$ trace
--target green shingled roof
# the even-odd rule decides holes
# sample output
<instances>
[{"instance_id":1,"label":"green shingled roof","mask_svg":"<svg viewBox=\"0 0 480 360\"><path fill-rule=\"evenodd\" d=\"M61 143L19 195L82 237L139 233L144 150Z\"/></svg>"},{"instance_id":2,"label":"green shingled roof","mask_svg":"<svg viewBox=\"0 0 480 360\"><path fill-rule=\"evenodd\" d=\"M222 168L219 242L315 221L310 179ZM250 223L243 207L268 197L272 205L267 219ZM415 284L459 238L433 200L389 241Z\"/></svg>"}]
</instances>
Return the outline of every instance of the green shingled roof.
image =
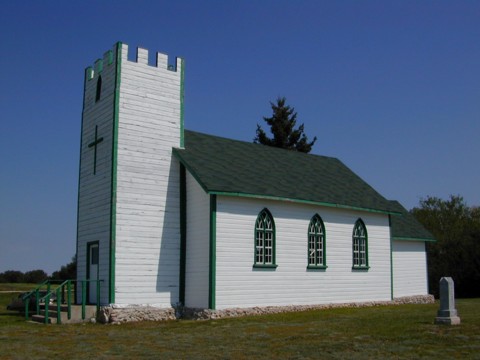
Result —
<instances>
[{"instance_id":1,"label":"green shingled roof","mask_svg":"<svg viewBox=\"0 0 480 360\"><path fill-rule=\"evenodd\" d=\"M336 158L307 154L251 143L223 138L185 130L185 149L173 149L174 154L196 179L207 193L279 199L338 207L389 213L395 213L399 210Z\"/></svg>"},{"instance_id":2,"label":"green shingled roof","mask_svg":"<svg viewBox=\"0 0 480 360\"><path fill-rule=\"evenodd\" d=\"M436 241L432 234L424 228L422 224L418 222L414 216L409 212L397 201L391 201L392 207L402 214L400 215L393 215L391 218L391 225L392 239L395 240L430 241Z\"/></svg>"}]
</instances>

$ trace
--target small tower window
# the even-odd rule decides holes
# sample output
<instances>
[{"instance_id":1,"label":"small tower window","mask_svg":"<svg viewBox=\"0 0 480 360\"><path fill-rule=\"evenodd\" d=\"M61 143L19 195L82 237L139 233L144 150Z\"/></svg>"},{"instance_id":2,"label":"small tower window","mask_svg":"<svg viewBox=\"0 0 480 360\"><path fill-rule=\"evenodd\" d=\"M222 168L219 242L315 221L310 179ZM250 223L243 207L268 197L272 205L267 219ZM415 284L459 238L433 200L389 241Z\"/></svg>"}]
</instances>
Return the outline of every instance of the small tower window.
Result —
<instances>
[{"instance_id":1,"label":"small tower window","mask_svg":"<svg viewBox=\"0 0 480 360\"><path fill-rule=\"evenodd\" d=\"M100 100L101 94L102 83L102 79L101 76L99 76L97 82L96 91L96 95L95 100L96 102Z\"/></svg>"}]
</instances>

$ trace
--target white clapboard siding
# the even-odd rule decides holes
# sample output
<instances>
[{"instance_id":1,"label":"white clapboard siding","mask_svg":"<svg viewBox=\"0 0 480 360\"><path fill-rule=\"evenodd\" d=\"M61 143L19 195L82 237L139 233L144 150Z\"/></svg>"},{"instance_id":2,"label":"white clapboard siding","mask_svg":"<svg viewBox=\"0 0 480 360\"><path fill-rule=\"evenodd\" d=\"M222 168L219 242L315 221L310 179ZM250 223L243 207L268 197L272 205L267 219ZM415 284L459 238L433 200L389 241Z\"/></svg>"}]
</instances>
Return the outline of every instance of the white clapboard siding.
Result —
<instances>
[{"instance_id":1,"label":"white clapboard siding","mask_svg":"<svg viewBox=\"0 0 480 360\"><path fill-rule=\"evenodd\" d=\"M114 111L114 91L116 71L115 62L110 62L110 55L106 52L101 73L98 65L93 68L93 77L86 76L82 121L81 165L79 177L78 222L77 245L77 278L84 281L87 276L87 243L99 242L99 279L103 280L100 302L107 305L109 301L108 292L110 257L111 190L112 156L112 143ZM97 138L103 138L102 142L97 145L96 170L94 175L94 148L87 146L95 140L95 127L97 127ZM98 77L102 76L102 88L100 100L95 102ZM82 292L77 291L79 302Z\"/></svg>"},{"instance_id":2,"label":"white clapboard siding","mask_svg":"<svg viewBox=\"0 0 480 360\"><path fill-rule=\"evenodd\" d=\"M217 200L216 239L216 309L238 307L271 306L352 302L391 299L390 256L390 233L387 215L298 204L288 202L261 200L219 196ZM253 268L254 258L254 226L258 214L266 206L274 218L276 229L276 269L261 269ZM314 214L319 214L324 222L326 230L326 256L328 269L324 270L307 270L307 231L310 220ZM352 271L352 235L354 224L359 217L366 223L368 235L369 271Z\"/></svg>"},{"instance_id":3,"label":"white clapboard siding","mask_svg":"<svg viewBox=\"0 0 480 360\"><path fill-rule=\"evenodd\" d=\"M115 285L115 305L144 304L167 307L178 302L179 290L180 205L179 200L179 165L177 161L172 160L172 148L180 146L180 61L176 72L167 70L166 66L157 67L146 64L145 59L146 50L139 49L139 62L127 60L128 47L122 44L122 58L118 123L116 224Z\"/></svg>"},{"instance_id":4,"label":"white clapboard siding","mask_svg":"<svg viewBox=\"0 0 480 360\"><path fill-rule=\"evenodd\" d=\"M428 286L427 267L425 243L421 241L393 241L392 246L393 250L392 254L393 260L393 291L394 297L398 297L418 295L424 295L428 294Z\"/></svg>"},{"instance_id":5,"label":"white clapboard siding","mask_svg":"<svg viewBox=\"0 0 480 360\"><path fill-rule=\"evenodd\" d=\"M195 308L208 308L209 286L209 197L199 185L193 177L187 172L186 180L187 188L187 212L186 262L185 279L185 306Z\"/></svg>"}]
</instances>

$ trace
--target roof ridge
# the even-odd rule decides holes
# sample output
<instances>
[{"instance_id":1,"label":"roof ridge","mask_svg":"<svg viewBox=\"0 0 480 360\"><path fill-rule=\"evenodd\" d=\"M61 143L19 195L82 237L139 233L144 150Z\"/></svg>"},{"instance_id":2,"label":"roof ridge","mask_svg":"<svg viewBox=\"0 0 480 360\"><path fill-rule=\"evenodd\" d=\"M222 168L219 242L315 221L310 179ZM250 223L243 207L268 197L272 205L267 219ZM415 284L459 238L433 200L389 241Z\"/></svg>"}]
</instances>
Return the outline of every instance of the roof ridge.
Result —
<instances>
[{"instance_id":1,"label":"roof ridge","mask_svg":"<svg viewBox=\"0 0 480 360\"><path fill-rule=\"evenodd\" d=\"M250 142L243 140L228 138L223 136L208 134L203 132L185 129L185 132L189 132L203 136L216 138L222 140L235 142L240 143L251 146L257 146L262 147L268 151L278 151L287 152L291 154L297 154L295 156L312 156L319 157L327 159L332 159L343 163L339 158L332 156L323 155L319 154L306 153L298 151L287 149L266 145Z\"/></svg>"}]
</instances>

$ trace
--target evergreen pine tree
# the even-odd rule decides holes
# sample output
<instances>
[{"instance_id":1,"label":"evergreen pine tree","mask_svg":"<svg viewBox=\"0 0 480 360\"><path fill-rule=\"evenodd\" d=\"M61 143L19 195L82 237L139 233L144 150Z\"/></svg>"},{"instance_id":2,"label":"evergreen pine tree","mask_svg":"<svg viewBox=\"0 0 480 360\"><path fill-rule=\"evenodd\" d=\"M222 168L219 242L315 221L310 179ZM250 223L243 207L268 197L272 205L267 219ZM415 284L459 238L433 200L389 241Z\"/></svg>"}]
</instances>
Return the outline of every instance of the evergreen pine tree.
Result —
<instances>
[{"instance_id":1,"label":"evergreen pine tree","mask_svg":"<svg viewBox=\"0 0 480 360\"><path fill-rule=\"evenodd\" d=\"M271 117L263 117L264 121L269 125L273 138L269 138L261 126L257 124L256 136L254 139L254 143L277 147L307 153L311 151L313 146L317 139L315 136L313 141L309 142L307 137L304 133L304 124L302 124L295 130L297 114L294 108L286 104L286 97L278 97L276 103L270 102L273 113Z\"/></svg>"}]
</instances>

